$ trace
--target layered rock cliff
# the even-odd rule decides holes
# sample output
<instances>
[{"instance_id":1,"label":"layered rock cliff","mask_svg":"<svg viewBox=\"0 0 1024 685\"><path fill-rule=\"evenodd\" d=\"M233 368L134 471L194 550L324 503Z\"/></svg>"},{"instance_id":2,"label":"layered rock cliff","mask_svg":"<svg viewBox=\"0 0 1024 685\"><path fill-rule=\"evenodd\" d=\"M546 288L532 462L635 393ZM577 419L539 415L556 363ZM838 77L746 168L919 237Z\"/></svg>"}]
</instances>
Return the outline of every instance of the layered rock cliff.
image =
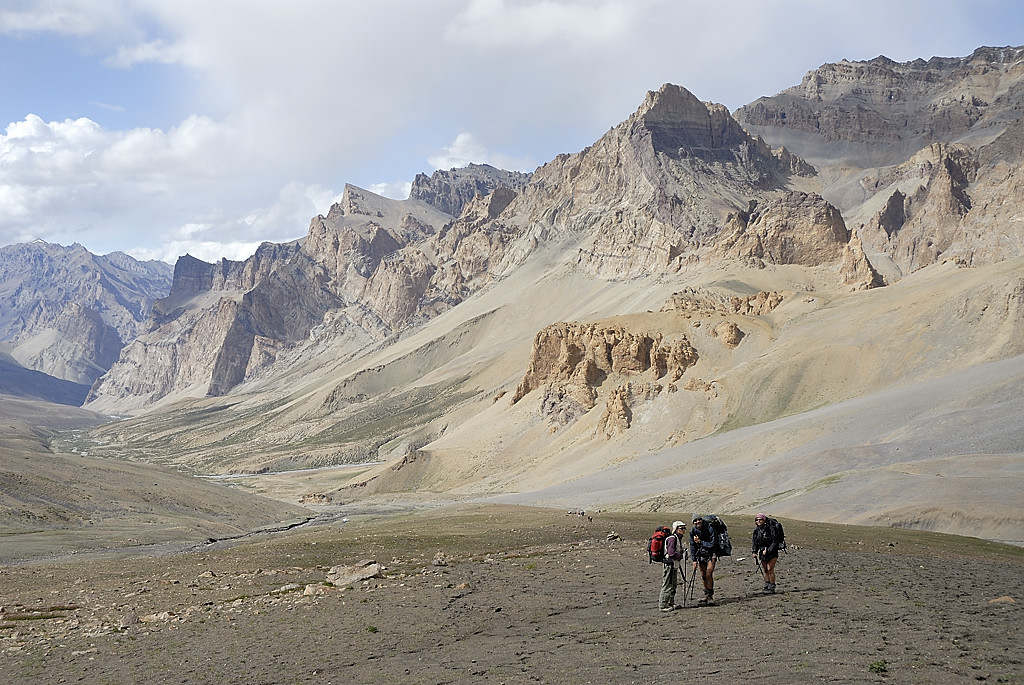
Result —
<instances>
[{"instance_id":1,"label":"layered rock cliff","mask_svg":"<svg viewBox=\"0 0 1024 685\"><path fill-rule=\"evenodd\" d=\"M957 140L968 135L994 135L1021 116L1020 103L1024 86L1024 47L982 48L965 58L936 57L899 63L882 56L865 62L845 61L824 65L806 74L801 83L776 95L759 99L737 110L736 119L747 128L764 133L770 141L786 130L830 142L847 141L887 149L890 155L903 155L935 142ZM800 155L802 146L794 149Z\"/></svg>"},{"instance_id":2,"label":"layered rock cliff","mask_svg":"<svg viewBox=\"0 0 1024 685\"><path fill-rule=\"evenodd\" d=\"M933 263L952 258L969 265L989 264L1024 254L1024 231L1015 209L1024 199L1024 193L1011 159L1019 160L1024 96L1024 47L979 49L966 58L935 58L899 64L882 56L871 61L830 64L808 73L800 85L740 108L735 116L748 130L811 160L822 173L821 195L836 206L890 281Z\"/></svg>"},{"instance_id":3,"label":"layered rock cliff","mask_svg":"<svg viewBox=\"0 0 1024 685\"><path fill-rule=\"evenodd\" d=\"M811 173L808 166L795 162L789 152L772 150L761 140L749 137L722 106L702 103L682 87L668 85L649 93L638 111L583 152L560 156L536 171L531 182L502 215L504 222L522 226L539 239L575 234L580 239L576 264L587 272L604 278L627 278L654 271L677 269L716 241L729 214L745 209L750 201L764 201L784 191L790 176Z\"/></svg>"}]
</instances>

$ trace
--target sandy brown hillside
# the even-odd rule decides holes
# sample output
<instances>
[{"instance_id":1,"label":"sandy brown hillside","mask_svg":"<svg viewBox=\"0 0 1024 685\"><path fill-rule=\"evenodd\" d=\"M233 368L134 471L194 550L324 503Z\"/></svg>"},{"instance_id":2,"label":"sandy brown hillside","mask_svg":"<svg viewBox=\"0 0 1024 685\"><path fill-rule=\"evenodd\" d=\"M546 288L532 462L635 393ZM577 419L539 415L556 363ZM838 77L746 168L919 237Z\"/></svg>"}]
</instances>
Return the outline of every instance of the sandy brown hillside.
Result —
<instances>
[{"instance_id":1,"label":"sandy brown hillside","mask_svg":"<svg viewBox=\"0 0 1024 685\"><path fill-rule=\"evenodd\" d=\"M489 193L460 204L457 218L427 204L430 198L464 198L463 190L427 193L432 179L421 179L421 198L397 203L353 187L327 217L314 218L305 244L265 248L249 262L191 267L210 278L176 281L177 300L159 303L160 324L134 342L94 391L91 408L135 414L92 432L90 449L106 456L144 460L204 474L259 473L244 484L294 503L307 494L330 507L357 501L501 498L562 506L655 509L673 506L733 513L767 506L793 516L917 527L1017 541L1022 522L1020 375L1024 323L1018 149L1021 70L1001 52L980 50L969 60L900 65L887 61L823 66L807 83L736 116L671 84L649 93L635 113L583 151L561 155L510 187L486 169ZM827 116L787 137L815 162L767 143L815 95L828 102ZM867 111L887 135L847 131ZM986 102L945 101L960 88ZM884 95L897 86L909 95L895 104ZM460 176L454 172L435 179L441 191ZM306 476L274 473L343 466ZM917 133L890 129L902 115Z\"/></svg>"},{"instance_id":2,"label":"sandy brown hillside","mask_svg":"<svg viewBox=\"0 0 1024 685\"><path fill-rule=\"evenodd\" d=\"M655 509L671 505L731 512L766 506L787 514L954 531L967 524L977 536L1014 540L1020 527L1020 426L1014 418L1021 407L1021 263L1008 262L975 270L940 264L886 288L842 294L803 288L816 277L808 270L718 271L679 290L679 281L618 284L556 276L541 268L537 281L521 290L495 288L403 340L360 359L313 372L324 356L298 363L288 395L272 390L197 403L153 429L152 416L129 420L102 428L100 454L143 454L170 463L225 472L317 466L341 461L385 461L369 471L327 471L303 490L266 476L258 487L292 500L315 491L342 503L368 497L477 497L513 493L512 500L573 508L616 507ZM532 321L534 330L557 320L586 321L603 331L620 330L668 340L688 339L699 359L676 380L656 369L614 371L587 389L595 398L590 410L570 401L572 393L538 388L511 402L529 368L533 338L511 324ZM756 290L782 293L782 303L766 315L727 313L730 294ZM625 389L630 417L624 422L611 420ZM731 323L742 336L734 347L723 326ZM366 487L347 487L353 476Z\"/></svg>"}]
</instances>

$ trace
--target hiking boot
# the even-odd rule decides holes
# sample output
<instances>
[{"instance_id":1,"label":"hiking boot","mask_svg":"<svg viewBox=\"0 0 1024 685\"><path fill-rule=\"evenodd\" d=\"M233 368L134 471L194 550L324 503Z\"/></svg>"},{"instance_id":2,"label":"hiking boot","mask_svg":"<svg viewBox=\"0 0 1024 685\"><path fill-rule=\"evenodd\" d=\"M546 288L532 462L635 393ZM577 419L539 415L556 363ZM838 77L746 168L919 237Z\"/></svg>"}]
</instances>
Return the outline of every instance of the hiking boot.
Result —
<instances>
[{"instance_id":1,"label":"hiking boot","mask_svg":"<svg viewBox=\"0 0 1024 685\"><path fill-rule=\"evenodd\" d=\"M763 586L763 592L768 593L770 590L771 585L770 584L766 582Z\"/></svg>"},{"instance_id":2,"label":"hiking boot","mask_svg":"<svg viewBox=\"0 0 1024 685\"><path fill-rule=\"evenodd\" d=\"M666 613L674 611L674 610L679 607L675 606L671 606L667 607L664 607L660 608L660 611Z\"/></svg>"},{"instance_id":3,"label":"hiking boot","mask_svg":"<svg viewBox=\"0 0 1024 685\"><path fill-rule=\"evenodd\" d=\"M776 591L776 584L772 583L767 585L766 586L765 592L769 594L774 594Z\"/></svg>"}]
</instances>

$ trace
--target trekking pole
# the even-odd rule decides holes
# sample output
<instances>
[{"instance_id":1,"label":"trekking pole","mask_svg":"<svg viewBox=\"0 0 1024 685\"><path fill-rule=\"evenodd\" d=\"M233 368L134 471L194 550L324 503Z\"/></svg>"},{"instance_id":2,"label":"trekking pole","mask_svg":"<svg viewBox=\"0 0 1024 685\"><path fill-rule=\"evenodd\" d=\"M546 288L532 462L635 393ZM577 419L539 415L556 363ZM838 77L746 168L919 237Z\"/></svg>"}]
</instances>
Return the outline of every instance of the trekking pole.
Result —
<instances>
[{"instance_id":1,"label":"trekking pole","mask_svg":"<svg viewBox=\"0 0 1024 685\"><path fill-rule=\"evenodd\" d=\"M690 579L688 591L692 601L693 588L697 570L698 569L694 568Z\"/></svg>"},{"instance_id":2,"label":"trekking pole","mask_svg":"<svg viewBox=\"0 0 1024 685\"><path fill-rule=\"evenodd\" d=\"M684 557L680 566L682 571L683 579L683 606L685 610L687 603L687 586L686 569L688 557L688 550L684 552Z\"/></svg>"}]
</instances>

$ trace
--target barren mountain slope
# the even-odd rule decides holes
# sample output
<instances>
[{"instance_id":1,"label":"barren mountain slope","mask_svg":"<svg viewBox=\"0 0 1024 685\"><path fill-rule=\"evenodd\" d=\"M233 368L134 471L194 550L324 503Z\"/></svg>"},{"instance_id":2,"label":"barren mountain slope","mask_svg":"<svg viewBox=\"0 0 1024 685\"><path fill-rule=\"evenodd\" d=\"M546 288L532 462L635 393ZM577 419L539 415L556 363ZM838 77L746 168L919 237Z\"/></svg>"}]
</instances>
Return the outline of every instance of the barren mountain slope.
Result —
<instances>
[{"instance_id":1,"label":"barren mountain slope","mask_svg":"<svg viewBox=\"0 0 1024 685\"><path fill-rule=\"evenodd\" d=\"M516 491L512 501L578 508L614 507L708 509L730 512L766 507L793 516L813 511L815 520L850 520L955 531L965 526L981 537L1019 541L1024 478L1021 466L1024 428L1017 419L1024 406L1024 362L1021 260L983 269L931 268L892 287L825 300L813 293L798 293L765 317L731 317L746 334L734 351L699 331L711 325L706 317L642 314L605 321L670 336L686 329L702 359L677 382L678 391L649 391L653 373L625 374L598 387L598 406L567 426L560 426L549 394L536 390L512 408L500 402L421 449L405 463L382 465L368 487L478 494ZM630 383L629 427L609 433L607 419L616 381Z\"/></svg>"},{"instance_id":2,"label":"barren mountain slope","mask_svg":"<svg viewBox=\"0 0 1024 685\"><path fill-rule=\"evenodd\" d=\"M950 532L969 519L977 536L1008 539L1022 522L1014 504L1024 492L1015 419L1018 377L1024 348L1020 260L973 270L938 264L887 288L837 295L813 288L814 273L800 267L702 272L689 280L653 278L643 283L611 283L553 270L538 258L533 282L491 288L403 339L363 357L329 366L330 350L296 363L287 390L273 378L252 386L253 393L201 401L172 415L142 417L103 427L101 453L132 454L210 471L272 470L382 459L386 462L369 471L335 471L318 480L318 489L338 503L367 498L477 497L516 492L516 501L582 507L659 508L670 505L734 512L767 505L794 516L813 510L821 520L854 520L922 526ZM511 403L531 364L532 331L559 320L587 322L603 335L642 334L665 341L687 339L699 358L676 380L654 368L612 371L591 386L572 388L572 379L543 385ZM728 312L730 294L780 292L783 301L768 314ZM908 469L915 472L912 497L883 494L906 485ZM994 359L1008 359L994 376L971 370ZM584 389L593 395L592 409L570 401ZM974 515L966 503L986 497L985 513ZM955 439L974 422L977 440ZM729 323L742 334L732 348ZM970 478L957 466L970 458ZM615 421L624 407L629 420Z\"/></svg>"},{"instance_id":3,"label":"barren mountain slope","mask_svg":"<svg viewBox=\"0 0 1024 685\"><path fill-rule=\"evenodd\" d=\"M510 182L463 204L457 220L420 200L392 201L351 186L327 215L314 218L300 250L266 245L245 264L198 265L179 261L172 295L158 304L153 329L127 348L121 359L93 390L87 406L97 411L126 412L187 397L225 394L237 385L271 370L280 355L321 335L349 339L346 356L445 312L497 280L512 277L539 244L572 240L578 253L566 263L602 278L625 278L676 271L712 255L722 233L731 235L731 257L812 266L844 260L843 282L864 287L876 280L838 214L817 196L795 191L810 184L807 164L748 137L722 106L702 103L682 87L667 85L647 96L638 111L581 153L560 156L528 177L494 175L490 182ZM796 243L821 243L818 249L776 250L778 221L762 226L755 219L782 216L809 236ZM450 206L450 176L434 175L437 192L427 192L423 179L417 195ZM255 272L252 278L215 277L217 272ZM465 172L477 178L479 168Z\"/></svg>"},{"instance_id":4,"label":"barren mountain slope","mask_svg":"<svg viewBox=\"0 0 1024 685\"><path fill-rule=\"evenodd\" d=\"M375 498L398 500L512 496L528 502L657 509L669 504L731 513L769 504L799 518L808 510L825 520L859 520L956 531L967 520L973 535L1012 539L1021 522L1020 428L1009 417L1019 415L1024 287L1014 206L1018 207L1019 125L1009 123L1020 89L999 85L999 113L945 127L924 123L935 136L955 134L968 143L908 136L857 142L876 146L890 167L855 169L860 198L838 192L836 166L816 175L801 159L747 135L721 106L703 104L677 85L650 92L637 112L585 150L546 163L518 188L498 188L465 204L460 215L433 229L393 202L350 188L347 202L313 221L300 260L265 275L274 290L307 299L277 337L243 327L218 327L210 309L199 315L239 374L220 386L164 396L162 404L141 412L130 354L116 367L116 392L99 392L96 407L137 409L139 416L97 429L97 453L153 461L206 473L263 472L250 485L283 496L295 502L295 479L276 471L356 464L361 468L319 472L312 494L333 505ZM217 302L230 322L241 307L262 327L279 320L258 285ZM865 79L864 93L873 93L878 69L836 69L846 79ZM191 354L202 348L203 328L185 326L177 334ZM935 98L953 87L961 72L942 63ZM847 204L830 204L815 189L833 189ZM169 357L153 368L174 380ZM239 330L246 345L232 347L229 330ZM978 440L963 440L964 426L976 426ZM982 121L987 136L963 134ZM166 342L156 336L142 342L156 348ZM897 75L914 70L886 64ZM169 310L181 322L192 314Z\"/></svg>"}]
</instances>

